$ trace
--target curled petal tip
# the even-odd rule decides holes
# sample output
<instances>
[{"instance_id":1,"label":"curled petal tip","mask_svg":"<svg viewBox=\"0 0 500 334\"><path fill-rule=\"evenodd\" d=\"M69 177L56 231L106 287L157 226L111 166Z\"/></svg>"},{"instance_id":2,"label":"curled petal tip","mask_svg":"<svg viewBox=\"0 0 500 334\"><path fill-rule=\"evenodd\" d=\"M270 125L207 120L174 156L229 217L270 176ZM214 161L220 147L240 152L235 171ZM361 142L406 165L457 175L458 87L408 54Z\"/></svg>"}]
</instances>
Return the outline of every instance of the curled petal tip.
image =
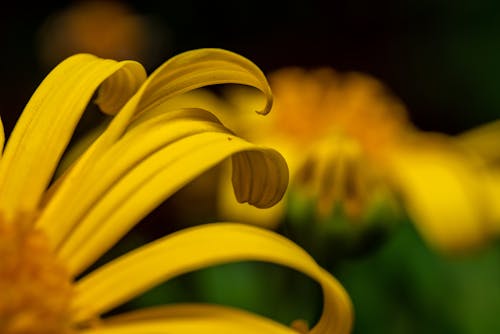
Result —
<instances>
[{"instance_id":1,"label":"curled petal tip","mask_svg":"<svg viewBox=\"0 0 500 334\"><path fill-rule=\"evenodd\" d=\"M255 111L257 114L265 116L266 115L271 111L273 104L273 97L270 91L266 95L266 104L264 108L264 109Z\"/></svg>"}]
</instances>

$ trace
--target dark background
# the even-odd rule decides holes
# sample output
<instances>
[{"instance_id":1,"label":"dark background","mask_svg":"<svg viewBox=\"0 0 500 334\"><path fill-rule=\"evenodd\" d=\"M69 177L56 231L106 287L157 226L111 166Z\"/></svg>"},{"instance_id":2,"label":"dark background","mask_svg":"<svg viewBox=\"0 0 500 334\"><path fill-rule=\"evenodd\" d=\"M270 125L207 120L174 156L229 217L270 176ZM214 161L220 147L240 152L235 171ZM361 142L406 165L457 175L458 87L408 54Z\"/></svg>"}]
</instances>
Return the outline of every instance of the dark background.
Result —
<instances>
[{"instance_id":1,"label":"dark background","mask_svg":"<svg viewBox=\"0 0 500 334\"><path fill-rule=\"evenodd\" d=\"M430 0L412 1L370 1L366 0L344 1L201 1L184 0L180 1L128 1L135 11L149 16L160 22L164 30L160 34L169 37L158 44L156 61L146 65L152 69L171 56L185 50L202 47L221 47L240 53L254 61L266 72L287 65L315 66L328 65L340 70L356 70L369 73L381 79L407 104L414 122L422 129L456 133L478 124L497 118L500 113L500 38L500 2L492 0L466 1L434 1ZM0 70L2 81L1 106L2 115L19 113L34 89L47 70L40 66L36 43L36 33L47 16L67 6L71 2L44 2L33 7L24 2L16 2L2 9L0 24L0 42L2 46L2 60ZM11 122L5 119L7 129Z\"/></svg>"}]
</instances>

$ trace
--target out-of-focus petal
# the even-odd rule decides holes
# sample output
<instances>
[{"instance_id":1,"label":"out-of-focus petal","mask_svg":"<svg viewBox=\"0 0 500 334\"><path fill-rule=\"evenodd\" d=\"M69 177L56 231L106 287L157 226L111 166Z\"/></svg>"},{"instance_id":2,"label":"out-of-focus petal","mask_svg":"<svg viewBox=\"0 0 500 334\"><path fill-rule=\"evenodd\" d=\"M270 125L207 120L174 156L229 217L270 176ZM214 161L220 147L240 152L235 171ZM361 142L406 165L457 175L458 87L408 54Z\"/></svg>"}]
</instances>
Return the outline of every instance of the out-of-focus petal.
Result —
<instances>
[{"instance_id":1,"label":"out-of-focus petal","mask_svg":"<svg viewBox=\"0 0 500 334\"><path fill-rule=\"evenodd\" d=\"M469 130L457 136L457 141L462 145L473 153L477 154L483 158L489 163L494 163L498 166L500 166L500 120L499 120L485 124Z\"/></svg>"},{"instance_id":2,"label":"out-of-focus petal","mask_svg":"<svg viewBox=\"0 0 500 334\"><path fill-rule=\"evenodd\" d=\"M395 184L396 188L401 191L407 209L412 219L423 236L433 247L446 253L455 253L468 250L482 245L490 235L490 228L487 223L487 206L474 163L466 154L450 143L443 142L441 137L419 140L412 145L402 145L394 150L389 157L390 170L390 177Z\"/></svg>"},{"instance_id":3,"label":"out-of-focus petal","mask_svg":"<svg viewBox=\"0 0 500 334\"><path fill-rule=\"evenodd\" d=\"M352 306L348 295L339 283L327 272L317 265L315 261L304 251L286 238L264 229L240 224L210 224L183 230L147 245L104 266L77 282L75 299L73 305L76 321L83 321L110 309L163 281L190 271L213 265L235 261L254 260L269 262L287 266L304 273L319 282L323 289L323 312L319 321L309 332L314 334L321 333L328 334L332 333L346 334L350 332L352 325ZM157 268L152 272L148 268Z\"/></svg>"}]
</instances>

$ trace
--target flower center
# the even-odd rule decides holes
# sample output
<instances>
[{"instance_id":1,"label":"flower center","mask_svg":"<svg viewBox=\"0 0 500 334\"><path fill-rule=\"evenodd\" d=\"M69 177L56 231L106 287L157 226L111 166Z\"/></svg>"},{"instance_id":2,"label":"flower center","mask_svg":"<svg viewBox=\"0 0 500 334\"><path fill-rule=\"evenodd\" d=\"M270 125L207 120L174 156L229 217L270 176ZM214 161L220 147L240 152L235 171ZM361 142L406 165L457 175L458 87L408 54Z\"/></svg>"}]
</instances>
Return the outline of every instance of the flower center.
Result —
<instances>
[{"instance_id":1,"label":"flower center","mask_svg":"<svg viewBox=\"0 0 500 334\"><path fill-rule=\"evenodd\" d=\"M311 196L317 196L317 212L321 218L329 216L336 205L341 204L345 215L353 220L357 220L362 215L371 196L381 181L370 166L370 161L366 159L365 153L357 141L340 133L336 133L317 143L298 169L294 184Z\"/></svg>"},{"instance_id":2,"label":"flower center","mask_svg":"<svg viewBox=\"0 0 500 334\"><path fill-rule=\"evenodd\" d=\"M276 72L269 77L275 98L275 104L274 109L270 116L274 126L271 132L282 135L299 146L308 148L318 140L336 131L341 131L357 139L366 151L370 154L383 148L398 137L400 132L409 126L406 111L402 103L387 90L380 82L368 76L354 73L339 74L328 68L323 68L308 72L300 69L286 69Z\"/></svg>"},{"instance_id":3,"label":"flower center","mask_svg":"<svg viewBox=\"0 0 500 334\"><path fill-rule=\"evenodd\" d=\"M70 278L65 269L56 258L43 232L34 230L28 219L22 219L14 223L10 223L0 219L0 333L7 334L64 334L71 333L69 307L72 294L72 286Z\"/></svg>"}]
</instances>

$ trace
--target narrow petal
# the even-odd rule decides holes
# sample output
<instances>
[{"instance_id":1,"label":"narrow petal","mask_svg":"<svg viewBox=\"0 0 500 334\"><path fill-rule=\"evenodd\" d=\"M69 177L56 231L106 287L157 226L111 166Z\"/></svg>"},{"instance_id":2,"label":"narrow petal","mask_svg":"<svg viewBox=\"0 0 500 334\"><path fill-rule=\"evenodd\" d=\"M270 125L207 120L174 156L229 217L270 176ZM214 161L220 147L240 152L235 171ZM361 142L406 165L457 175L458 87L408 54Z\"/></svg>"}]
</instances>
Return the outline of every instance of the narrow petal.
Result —
<instances>
[{"instance_id":1,"label":"narrow petal","mask_svg":"<svg viewBox=\"0 0 500 334\"><path fill-rule=\"evenodd\" d=\"M310 333L349 333L352 325L352 307L348 295L339 283L327 272L317 265L313 259L299 247L282 236L266 230L241 224L212 224L199 226L181 231L153 242L102 267L76 283L76 294L73 306L75 314L75 321L82 321L103 313L156 285L173 277L204 267L233 261L254 260L269 262L289 267L304 273L319 282L323 288L324 300L323 314Z\"/></svg>"},{"instance_id":2,"label":"narrow petal","mask_svg":"<svg viewBox=\"0 0 500 334\"><path fill-rule=\"evenodd\" d=\"M261 113L266 113L270 110L272 103L272 98L268 84L264 75L253 63L243 57L228 51L217 49L201 49L181 54L171 59L155 71L113 119L110 125L96 141L79 159L65 178L68 182L63 182L53 194L38 223L38 227L47 230L56 247L73 228L74 220L66 220L62 221L63 226L56 229L49 226L54 219L61 221L59 213L72 210L76 208L66 202L70 198L76 203L75 193L86 195L82 189L94 185L89 180L95 172L95 162L107 154L109 149L121 138L127 129L132 128L131 121L136 117L136 123L140 124L141 120L148 119L148 114L157 112L163 101L192 89L208 85L224 83L233 83L252 86L263 92L266 99L266 105ZM112 86L106 86L99 92L105 95L115 96ZM99 97L97 102L114 105ZM173 109L165 108L159 113L167 113ZM240 193L241 198L252 195ZM110 114L115 109L108 106ZM85 202L83 206L89 205Z\"/></svg>"},{"instance_id":3,"label":"narrow petal","mask_svg":"<svg viewBox=\"0 0 500 334\"><path fill-rule=\"evenodd\" d=\"M199 49L179 54L166 62L151 75L138 92L127 104L111 124L103 140L103 144L114 141L121 136L134 116L147 111L157 106L171 98L201 87L219 84L239 84L254 87L261 91L265 97L265 107L255 112L266 115L271 110L273 98L266 77L258 67L246 58L232 52L220 49Z\"/></svg>"},{"instance_id":4,"label":"narrow petal","mask_svg":"<svg viewBox=\"0 0 500 334\"><path fill-rule=\"evenodd\" d=\"M10 218L16 211L34 212L37 207L42 195L51 179L58 162L71 137L76 126L90 99L99 85L114 75L128 79L118 81L111 79L115 84L120 84L113 90L122 92L122 101L134 93L145 78L145 72L140 64L128 61L119 63L111 60L105 60L86 54L81 54L69 58L56 67L40 85L30 100L16 125L6 147L0 166L0 210Z\"/></svg>"},{"instance_id":5,"label":"narrow petal","mask_svg":"<svg viewBox=\"0 0 500 334\"><path fill-rule=\"evenodd\" d=\"M51 202L38 220L59 248L59 256L66 261L71 271L76 274L82 270L110 247L148 213L176 191L202 173L232 155L238 163L235 167L235 188L241 200L260 207L271 207L283 197L288 181L288 171L285 160L274 150L263 148L247 142L235 136L222 126L212 114L198 109L188 109L175 112L163 113L133 128L100 159L94 162L92 170L88 173L85 181L71 197L53 197ZM62 221L56 228L50 228L50 223L54 218Z\"/></svg>"},{"instance_id":6,"label":"narrow petal","mask_svg":"<svg viewBox=\"0 0 500 334\"><path fill-rule=\"evenodd\" d=\"M190 333L195 334L204 333L253 334L257 333L298 334L295 330L263 317L237 309L221 306L201 304L180 304L171 306L159 307L137 311L104 320L98 328L82 332L88 334L135 333L139 334L158 333Z\"/></svg>"},{"instance_id":7,"label":"narrow petal","mask_svg":"<svg viewBox=\"0 0 500 334\"><path fill-rule=\"evenodd\" d=\"M258 113L266 114L271 110L272 104L272 94L266 78L262 72L257 66L247 59L235 53L220 49L199 49L197 50L189 51L172 58L154 72L151 76L151 85L149 88L150 93L141 102L141 110L157 105L171 97L176 95L209 85L230 83L246 85L254 87L260 90L266 98L266 104L261 110L257 110Z\"/></svg>"},{"instance_id":8,"label":"narrow petal","mask_svg":"<svg viewBox=\"0 0 500 334\"><path fill-rule=\"evenodd\" d=\"M257 109L262 103L262 95L254 89L242 86L232 86L230 92L242 92L237 96L241 98L236 102L228 103L233 100L231 94L227 99L219 97L206 89L200 89L174 97L166 102L170 107L181 108L186 106L203 108L212 112L227 126L243 137L255 139L255 142L277 149L286 159L290 170L292 157L283 154L289 151L288 145L283 145L284 141L266 128L273 123L273 111L269 116L265 117L246 112L248 108ZM233 183L230 176L232 172L232 164L228 163L223 165L217 196L218 220L243 222L270 228L274 228L279 224L284 213L284 200L270 208L259 208L247 203L241 203L237 200L234 190ZM154 115L151 111L147 114ZM239 163L236 161L234 167Z\"/></svg>"},{"instance_id":9,"label":"narrow petal","mask_svg":"<svg viewBox=\"0 0 500 334\"><path fill-rule=\"evenodd\" d=\"M0 120L0 158L1 158L3 151L5 139L5 134L2 119L1 121L1 117Z\"/></svg>"},{"instance_id":10,"label":"narrow petal","mask_svg":"<svg viewBox=\"0 0 500 334\"><path fill-rule=\"evenodd\" d=\"M403 194L403 199L411 217L424 238L435 248L446 253L462 252L481 245L489 236L487 221L485 194L481 189L476 169L466 155L451 144L438 143L437 141L426 141L417 146L407 146L393 152L390 157L391 168L390 172L394 182Z\"/></svg>"},{"instance_id":11,"label":"narrow petal","mask_svg":"<svg viewBox=\"0 0 500 334\"><path fill-rule=\"evenodd\" d=\"M89 130L82 136L73 144L71 146L69 150L67 150L61 159L55 174L56 181L60 183L59 177L63 175L65 171L72 166L99 137L105 130L107 126L108 122L106 121L93 127ZM47 200L46 196L44 196L44 200Z\"/></svg>"}]
</instances>

